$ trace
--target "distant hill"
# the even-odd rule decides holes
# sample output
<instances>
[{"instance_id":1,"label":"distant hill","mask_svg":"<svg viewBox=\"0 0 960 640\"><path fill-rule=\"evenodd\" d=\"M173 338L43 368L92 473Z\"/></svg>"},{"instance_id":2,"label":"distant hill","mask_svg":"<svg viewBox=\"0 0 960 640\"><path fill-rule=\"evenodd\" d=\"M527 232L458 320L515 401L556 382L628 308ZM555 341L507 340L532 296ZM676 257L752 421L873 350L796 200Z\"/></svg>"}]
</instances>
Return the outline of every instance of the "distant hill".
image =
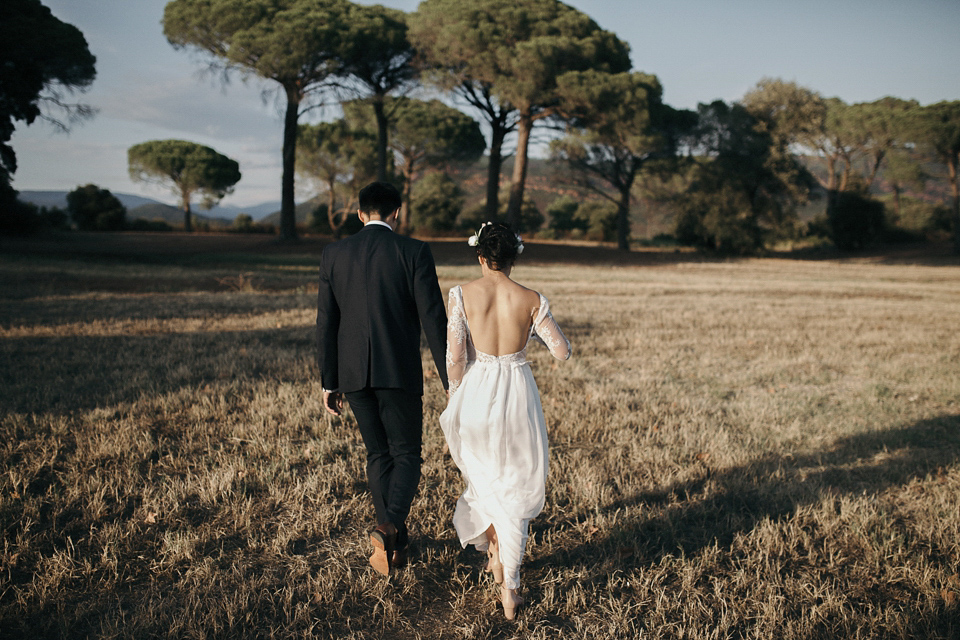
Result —
<instances>
[{"instance_id":1,"label":"distant hill","mask_svg":"<svg viewBox=\"0 0 960 640\"><path fill-rule=\"evenodd\" d=\"M295 219L297 224L306 224L310 213L317 207L321 200L321 195L317 195L310 199L296 205L295 210ZM279 202L275 211L257 220L263 224L279 226L280 220ZM321 194L324 199L325 194ZM256 221L256 216L253 216Z\"/></svg>"},{"instance_id":2,"label":"distant hill","mask_svg":"<svg viewBox=\"0 0 960 640\"><path fill-rule=\"evenodd\" d=\"M127 214L128 220L142 219L150 221L161 220L173 226L183 225L184 219L183 211L176 207L160 203L149 203L128 210ZM212 227L227 227L233 224L231 220L217 217L213 217L192 208L192 216L194 225L206 224Z\"/></svg>"},{"instance_id":3,"label":"distant hill","mask_svg":"<svg viewBox=\"0 0 960 640\"><path fill-rule=\"evenodd\" d=\"M255 221L259 221L268 216L278 211L281 205L280 201L271 201L252 206L240 207L231 205L221 206L217 206L210 210L207 214L208 215L234 220L236 216L242 213L250 215Z\"/></svg>"},{"instance_id":4,"label":"distant hill","mask_svg":"<svg viewBox=\"0 0 960 640\"><path fill-rule=\"evenodd\" d=\"M142 218L147 220L162 219L173 224L182 224L183 218L178 208L155 200L136 195L118 192L112 192L128 210L128 218L133 219ZM216 206L208 211L197 206L193 207L194 214L198 216L197 220L206 220L219 225L222 221L231 222L241 213L245 213L258 220L279 210L280 206L279 200L251 206L240 207L232 205ZM67 191L55 191L37 190L35 191L20 191L18 197L22 201L45 207L66 209L66 201Z\"/></svg>"},{"instance_id":5,"label":"distant hill","mask_svg":"<svg viewBox=\"0 0 960 640\"><path fill-rule=\"evenodd\" d=\"M67 191L19 191L18 198L22 201L49 208L54 207L66 209L67 205L66 197L68 193ZM142 206L152 204L163 204L155 200L131 194L112 192L113 194L129 211Z\"/></svg>"}]
</instances>

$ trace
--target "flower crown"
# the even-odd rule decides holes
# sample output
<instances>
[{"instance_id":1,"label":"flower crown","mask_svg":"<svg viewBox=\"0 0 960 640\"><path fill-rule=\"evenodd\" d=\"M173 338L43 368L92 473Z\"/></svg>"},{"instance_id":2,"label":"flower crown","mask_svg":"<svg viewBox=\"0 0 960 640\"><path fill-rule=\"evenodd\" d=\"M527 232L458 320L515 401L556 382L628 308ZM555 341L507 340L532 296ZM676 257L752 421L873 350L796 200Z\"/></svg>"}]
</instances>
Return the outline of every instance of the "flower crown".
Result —
<instances>
[{"instance_id":1,"label":"flower crown","mask_svg":"<svg viewBox=\"0 0 960 640\"><path fill-rule=\"evenodd\" d=\"M478 245L480 236L484 228L494 223L491 222L483 222L477 232L468 238L468 246L474 247ZM519 255L523 252L524 246L521 236L519 234L515 234L517 242L517 254Z\"/></svg>"}]
</instances>

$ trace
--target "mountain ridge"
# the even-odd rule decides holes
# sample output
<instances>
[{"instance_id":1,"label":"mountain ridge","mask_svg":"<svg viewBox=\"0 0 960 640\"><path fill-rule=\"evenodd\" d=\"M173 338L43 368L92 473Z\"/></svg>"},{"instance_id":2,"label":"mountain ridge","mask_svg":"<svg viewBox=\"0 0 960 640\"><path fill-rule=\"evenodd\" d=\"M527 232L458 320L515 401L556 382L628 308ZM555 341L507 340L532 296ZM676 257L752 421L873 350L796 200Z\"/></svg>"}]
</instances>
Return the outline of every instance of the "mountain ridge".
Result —
<instances>
[{"instance_id":1,"label":"mountain ridge","mask_svg":"<svg viewBox=\"0 0 960 640\"><path fill-rule=\"evenodd\" d=\"M216 219L231 222L241 213L246 213L256 220L260 220L280 210L280 201L269 201L251 206L218 205L208 211L199 207L192 207L193 213L200 219ZM160 207L175 211L179 216L175 222L182 223L182 211L177 207L150 198L122 192L111 192L127 208L129 216L133 219L139 218L150 219L161 217L166 219L167 215L157 215ZM55 207L65 209L67 205L66 198L68 191L50 190L23 190L18 193L18 197L21 201L49 208ZM137 215L139 209L143 209L141 215Z\"/></svg>"}]
</instances>

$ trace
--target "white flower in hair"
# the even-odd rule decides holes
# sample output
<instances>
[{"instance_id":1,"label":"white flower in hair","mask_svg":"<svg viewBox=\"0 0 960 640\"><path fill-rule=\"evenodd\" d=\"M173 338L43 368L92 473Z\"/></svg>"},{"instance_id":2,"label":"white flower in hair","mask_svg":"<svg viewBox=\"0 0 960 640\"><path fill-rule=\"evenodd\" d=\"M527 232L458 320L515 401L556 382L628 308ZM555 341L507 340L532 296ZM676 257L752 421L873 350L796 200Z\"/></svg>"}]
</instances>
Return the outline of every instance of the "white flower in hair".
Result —
<instances>
[{"instance_id":1,"label":"white flower in hair","mask_svg":"<svg viewBox=\"0 0 960 640\"><path fill-rule=\"evenodd\" d=\"M522 254L524 247L521 236L519 234L515 234L517 242L517 255Z\"/></svg>"},{"instance_id":2,"label":"white flower in hair","mask_svg":"<svg viewBox=\"0 0 960 640\"><path fill-rule=\"evenodd\" d=\"M468 238L468 245L473 247L477 246L479 241L479 237L484 227L493 223L489 222L486 222L481 224L481 225L477 232Z\"/></svg>"}]
</instances>

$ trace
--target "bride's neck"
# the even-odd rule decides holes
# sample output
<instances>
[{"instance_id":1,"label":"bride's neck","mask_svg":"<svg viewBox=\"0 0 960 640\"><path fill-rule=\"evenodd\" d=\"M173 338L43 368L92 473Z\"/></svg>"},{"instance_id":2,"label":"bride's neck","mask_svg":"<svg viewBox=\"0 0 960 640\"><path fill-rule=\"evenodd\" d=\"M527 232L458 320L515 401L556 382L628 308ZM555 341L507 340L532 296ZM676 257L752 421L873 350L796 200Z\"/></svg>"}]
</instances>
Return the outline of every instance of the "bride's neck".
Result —
<instances>
[{"instance_id":1,"label":"bride's neck","mask_svg":"<svg viewBox=\"0 0 960 640\"><path fill-rule=\"evenodd\" d=\"M509 276L512 269L512 266L499 271L489 268L486 264L482 264L481 267L483 277L489 281L494 282L501 282L510 280Z\"/></svg>"}]
</instances>

